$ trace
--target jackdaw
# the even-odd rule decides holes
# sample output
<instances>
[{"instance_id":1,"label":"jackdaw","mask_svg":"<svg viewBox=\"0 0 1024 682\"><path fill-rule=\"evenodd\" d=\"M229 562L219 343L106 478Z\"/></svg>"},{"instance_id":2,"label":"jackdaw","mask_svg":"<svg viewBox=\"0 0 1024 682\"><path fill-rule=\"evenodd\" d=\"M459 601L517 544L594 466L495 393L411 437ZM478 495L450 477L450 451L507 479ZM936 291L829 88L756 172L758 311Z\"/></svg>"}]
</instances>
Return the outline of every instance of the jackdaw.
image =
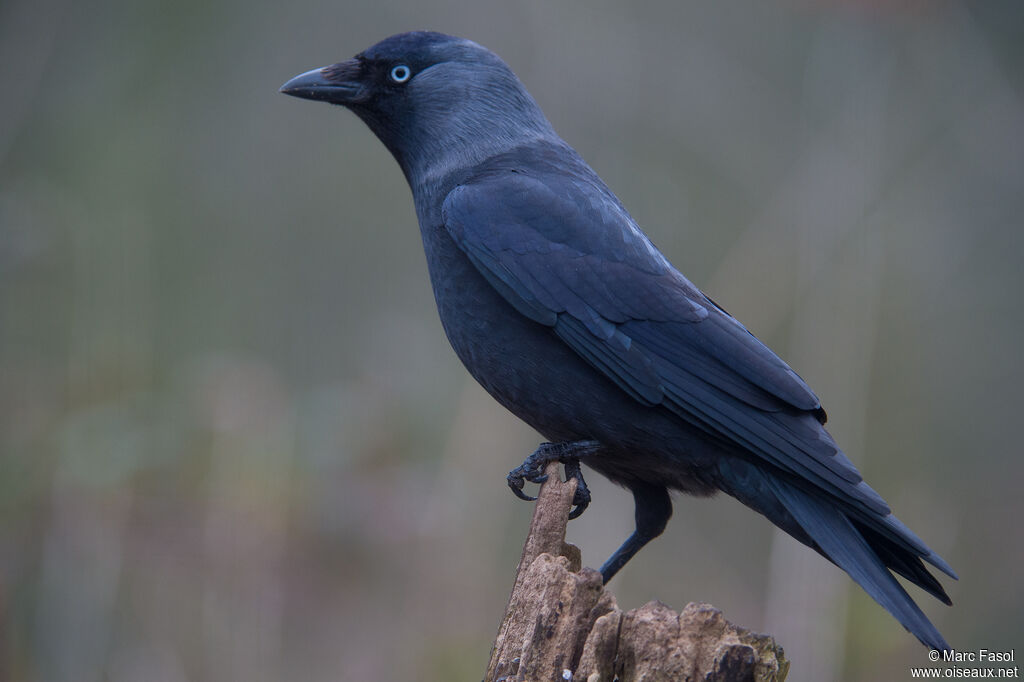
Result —
<instances>
[{"instance_id":1,"label":"jackdaw","mask_svg":"<svg viewBox=\"0 0 1024 682\"><path fill-rule=\"evenodd\" d=\"M885 501L866 483L823 426L827 417L816 395L790 367L680 273L650 241L604 182L556 132L514 73L496 54L468 40L431 32L409 32L387 38L349 60L301 74L280 88L285 94L342 105L362 119L396 158L411 188L440 319L453 349L471 374L498 402L549 439L507 478L514 492L524 499L523 481L541 482L545 463L559 459L579 484L574 516L590 502L580 462L633 492L636 530L600 569L608 581L644 545L663 531L671 514L670 489L703 496L725 491L840 567L926 646L944 651L950 646L889 571L894 571L948 605L951 599L921 560L956 578L950 566L893 515Z\"/></svg>"}]
</instances>

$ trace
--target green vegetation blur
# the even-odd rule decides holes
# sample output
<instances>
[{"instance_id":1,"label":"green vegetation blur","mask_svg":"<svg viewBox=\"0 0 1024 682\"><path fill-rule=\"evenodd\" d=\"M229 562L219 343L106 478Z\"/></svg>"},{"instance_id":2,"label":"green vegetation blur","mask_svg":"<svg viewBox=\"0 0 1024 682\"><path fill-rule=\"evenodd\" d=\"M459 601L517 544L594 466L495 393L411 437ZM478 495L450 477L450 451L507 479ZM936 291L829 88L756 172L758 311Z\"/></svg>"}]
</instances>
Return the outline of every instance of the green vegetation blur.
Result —
<instances>
[{"instance_id":1,"label":"green vegetation blur","mask_svg":"<svg viewBox=\"0 0 1024 682\"><path fill-rule=\"evenodd\" d=\"M459 366L436 319L408 189L395 162L361 122L345 110L279 96L279 84L299 72L338 61L395 32L426 27L472 38L504 56L560 131L600 173L677 267L795 366L823 400L833 434L900 517L960 572L951 608L911 591L956 649L1024 649L1023 452L1015 429L1023 406L1024 8L1019 2L740 1L716 3L308 1L4 0L0 10L0 681L480 680L504 606L532 508L506 491L504 476L536 446L539 437L493 403ZM791 681L908 679L910 665L928 665L925 649L839 571L730 499L679 500L669 529L610 584L624 609L658 598L679 610L689 601L709 601L740 625L774 633L793 660ZM598 566L632 529L632 499L591 474L594 504L569 530L589 565Z\"/></svg>"}]
</instances>

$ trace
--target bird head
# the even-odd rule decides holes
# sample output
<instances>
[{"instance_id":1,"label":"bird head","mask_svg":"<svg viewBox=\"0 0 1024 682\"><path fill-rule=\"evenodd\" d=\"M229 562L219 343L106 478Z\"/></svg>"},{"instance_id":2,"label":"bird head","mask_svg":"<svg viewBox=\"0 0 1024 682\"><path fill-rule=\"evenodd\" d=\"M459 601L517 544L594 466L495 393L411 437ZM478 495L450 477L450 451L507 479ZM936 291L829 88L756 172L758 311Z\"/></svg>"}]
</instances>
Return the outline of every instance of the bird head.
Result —
<instances>
[{"instance_id":1,"label":"bird head","mask_svg":"<svg viewBox=\"0 0 1024 682\"><path fill-rule=\"evenodd\" d=\"M555 135L549 123L514 73L496 54L469 40L433 32L419 31L393 35L347 60L298 75L280 87L283 94L341 105L355 112L383 142L399 162L411 184L446 168L464 167L537 138Z\"/></svg>"}]
</instances>

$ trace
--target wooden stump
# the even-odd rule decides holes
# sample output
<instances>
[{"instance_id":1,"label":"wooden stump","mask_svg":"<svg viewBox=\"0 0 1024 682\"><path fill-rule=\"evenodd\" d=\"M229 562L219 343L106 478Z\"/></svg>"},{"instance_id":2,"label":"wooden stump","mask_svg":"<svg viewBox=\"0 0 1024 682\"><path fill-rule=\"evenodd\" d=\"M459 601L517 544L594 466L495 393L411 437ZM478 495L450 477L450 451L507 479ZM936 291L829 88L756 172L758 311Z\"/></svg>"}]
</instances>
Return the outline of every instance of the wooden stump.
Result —
<instances>
[{"instance_id":1,"label":"wooden stump","mask_svg":"<svg viewBox=\"0 0 1024 682\"><path fill-rule=\"evenodd\" d=\"M726 621L721 612L707 604L690 603L679 614L657 601L625 613L618 609L614 596L604 588L599 572L582 566L579 549L565 542L565 530L577 482L560 480L557 462L547 466L548 481L542 485L512 591L493 649L485 682L539 682L571 680L593 682L671 681L734 682L783 682L790 666L781 649L770 636L749 632Z\"/></svg>"}]
</instances>

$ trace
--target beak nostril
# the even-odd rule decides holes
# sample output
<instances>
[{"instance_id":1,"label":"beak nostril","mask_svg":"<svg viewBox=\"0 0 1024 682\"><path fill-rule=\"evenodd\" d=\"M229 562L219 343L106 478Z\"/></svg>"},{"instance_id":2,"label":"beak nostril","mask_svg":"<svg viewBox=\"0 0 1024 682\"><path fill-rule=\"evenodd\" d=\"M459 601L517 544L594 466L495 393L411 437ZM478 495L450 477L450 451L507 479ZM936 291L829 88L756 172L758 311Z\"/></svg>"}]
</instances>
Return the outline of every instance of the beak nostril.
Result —
<instances>
[{"instance_id":1,"label":"beak nostril","mask_svg":"<svg viewBox=\"0 0 1024 682\"><path fill-rule=\"evenodd\" d=\"M353 58L323 68L319 70L323 79L327 81L341 83L349 83L360 80L362 73L362 63L357 59Z\"/></svg>"}]
</instances>

